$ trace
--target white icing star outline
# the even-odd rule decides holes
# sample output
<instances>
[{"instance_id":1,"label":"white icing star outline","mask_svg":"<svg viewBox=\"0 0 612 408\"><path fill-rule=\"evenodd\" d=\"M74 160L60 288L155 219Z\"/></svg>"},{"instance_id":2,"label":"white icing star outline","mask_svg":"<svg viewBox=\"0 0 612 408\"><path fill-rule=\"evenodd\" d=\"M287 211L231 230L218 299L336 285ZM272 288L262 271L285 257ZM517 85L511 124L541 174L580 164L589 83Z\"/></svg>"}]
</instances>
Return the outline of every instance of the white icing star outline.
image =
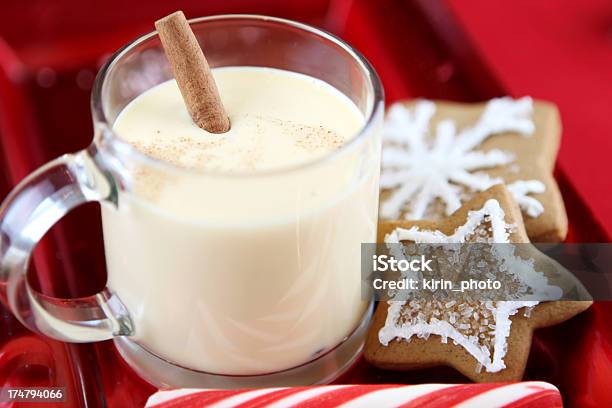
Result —
<instances>
[{"instance_id":1,"label":"white icing star outline","mask_svg":"<svg viewBox=\"0 0 612 408\"><path fill-rule=\"evenodd\" d=\"M441 120L436 128L433 140L428 140L430 122L436 110L435 102L424 100L418 101L412 110L400 104L395 104L390 108L384 125L382 169L380 183L382 189L393 189L390 195L382 204L380 210L381 217L387 219L398 219L404 210L404 219L422 219L435 199L440 199L444 205L446 215L450 215L461 206L462 188L472 192L481 192L496 184L504 183L504 179L476 171L510 164L515 161L515 154L495 148L485 152L477 149L480 144L493 135L505 132L513 132L525 137L531 136L534 131L534 124L531 118L533 103L530 97L515 99L504 97L490 100L476 124L457 133L453 120ZM545 192L545 186L540 180L519 180L506 185L522 209L529 217L538 217L544 210L542 203L527 194Z\"/></svg>"},{"instance_id":2,"label":"white icing star outline","mask_svg":"<svg viewBox=\"0 0 612 408\"><path fill-rule=\"evenodd\" d=\"M540 302L523 300L510 301L484 302L486 308L490 310L495 317L495 325L493 350L472 341L459 331L452 323L432 317L429 321L421 320L413 324L399 323L402 310L409 302L389 300L386 320L378 335L380 343L386 347L393 339L409 340L414 336L425 339L432 335L440 336L445 344L449 338L469 352L487 372L497 372L506 368L504 358L507 351L507 339L510 334L511 316L517 314L521 308L533 308ZM384 241L392 251L402 241L411 241L417 243L446 244L463 244L469 236L475 233L476 229L485 222L490 222L492 243L510 243L510 233L512 226L505 223L505 213L496 199L488 199L481 209L469 212L465 223L457 228L452 235L447 235L437 230L422 230L416 226L406 229L398 227L385 236ZM556 300L562 297L562 288L549 285L545 275L535 270L531 260L525 260L515 255L513 245L491 247L512 267L508 268L540 298L547 300ZM397 249L393 256L397 257Z\"/></svg>"}]
</instances>

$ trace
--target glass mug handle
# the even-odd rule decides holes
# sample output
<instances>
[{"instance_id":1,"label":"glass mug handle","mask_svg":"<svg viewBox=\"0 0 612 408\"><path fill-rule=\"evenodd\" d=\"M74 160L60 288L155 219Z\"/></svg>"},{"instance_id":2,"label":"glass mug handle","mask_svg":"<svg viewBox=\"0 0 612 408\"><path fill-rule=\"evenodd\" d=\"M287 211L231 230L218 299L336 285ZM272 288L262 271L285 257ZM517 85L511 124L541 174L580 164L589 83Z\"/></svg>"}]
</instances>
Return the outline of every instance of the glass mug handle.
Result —
<instances>
[{"instance_id":1,"label":"glass mug handle","mask_svg":"<svg viewBox=\"0 0 612 408\"><path fill-rule=\"evenodd\" d=\"M126 309L116 296L106 288L97 294L86 298L70 299L61 299L45 296L33 290L27 280L28 264L34 247L49 229L70 210L82 204L94 201L115 203L116 191L114 184L100 168L86 149L75 154L64 155L48 163L25 178L8 196L0 208L0 284L7 305L19 320L30 329L58 340L73 342L87 342L105 340L120 335L129 335L133 333L133 325Z\"/></svg>"}]
</instances>

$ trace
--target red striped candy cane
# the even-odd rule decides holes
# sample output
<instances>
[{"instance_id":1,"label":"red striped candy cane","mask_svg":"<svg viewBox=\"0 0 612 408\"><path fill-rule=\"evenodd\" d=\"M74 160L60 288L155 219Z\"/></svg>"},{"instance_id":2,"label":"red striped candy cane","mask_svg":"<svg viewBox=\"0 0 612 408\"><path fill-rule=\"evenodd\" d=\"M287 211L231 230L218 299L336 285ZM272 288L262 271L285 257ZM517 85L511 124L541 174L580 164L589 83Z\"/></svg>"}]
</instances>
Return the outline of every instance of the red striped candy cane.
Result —
<instances>
[{"instance_id":1,"label":"red striped candy cane","mask_svg":"<svg viewBox=\"0 0 612 408\"><path fill-rule=\"evenodd\" d=\"M562 401L557 387L545 382L521 382L501 384L428 384L403 386L399 385L338 385L307 387L223 390L181 389L157 392L149 398L146 408L224 408L228 407L251 408L277 408L296 407L303 408L320 407L324 408L337 407L349 408L392 407L415 408L419 407L438 408L455 407L459 408L476 407L503 407L508 408L547 407L562 407Z\"/></svg>"}]
</instances>

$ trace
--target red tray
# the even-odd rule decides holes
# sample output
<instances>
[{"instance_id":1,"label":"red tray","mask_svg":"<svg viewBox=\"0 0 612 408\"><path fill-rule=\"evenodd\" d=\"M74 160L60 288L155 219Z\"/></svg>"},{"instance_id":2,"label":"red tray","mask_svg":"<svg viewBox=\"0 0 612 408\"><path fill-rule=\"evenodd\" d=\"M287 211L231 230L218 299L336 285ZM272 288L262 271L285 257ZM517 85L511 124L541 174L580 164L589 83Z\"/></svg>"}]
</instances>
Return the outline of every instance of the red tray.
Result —
<instances>
[{"instance_id":1,"label":"red tray","mask_svg":"<svg viewBox=\"0 0 612 408\"><path fill-rule=\"evenodd\" d=\"M150 30L152 21L172 11L174 6L160 0L131 2L109 0L96 6L84 6L80 0L65 0L53 2L5 2L0 7L0 13L8 24L0 25L0 198L27 173L62 153L82 149L91 139L89 96L94 74L108 54L138 35ZM457 18L457 0L450 9L444 3L425 0L417 1L319 0L306 2L227 0L223 1L193 2L182 9L190 16L237 12L274 15L298 20L326 28L342 37L364 53L378 71L385 86L388 101L415 96L473 102L518 91L505 85L472 39L460 23L467 17ZM120 407L140 407L154 390L125 365L110 342L78 345L61 343L30 334L0 305L0 385L66 386L69 403L56 406ZM612 330L607 323L612 319L612 305L599 301L587 312L559 326L538 331L533 342L526 378L549 381L560 387L567 405L596 406L611 400L607 389L612 383ZM106 279L100 222L97 205L92 204L75 210L50 231L36 250L30 277L33 285L45 293L56 296L71 297L91 295L102 288ZM579 193L585 188L576 182L571 167L564 162L556 171L570 219L570 242L610 242L611 225L604 224ZM360 361L338 382L363 383L391 382L395 383L462 382L467 380L453 370L443 368L406 373L385 372ZM564 142L579 135L565 133Z\"/></svg>"}]
</instances>

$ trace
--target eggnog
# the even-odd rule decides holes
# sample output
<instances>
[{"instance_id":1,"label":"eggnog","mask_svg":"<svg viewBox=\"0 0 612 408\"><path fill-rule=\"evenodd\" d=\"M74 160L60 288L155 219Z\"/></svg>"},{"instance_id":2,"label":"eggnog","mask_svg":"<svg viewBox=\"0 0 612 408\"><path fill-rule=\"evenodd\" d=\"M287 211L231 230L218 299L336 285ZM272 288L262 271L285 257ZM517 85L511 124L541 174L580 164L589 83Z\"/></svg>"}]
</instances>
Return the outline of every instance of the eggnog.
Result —
<instances>
[{"instance_id":1,"label":"eggnog","mask_svg":"<svg viewBox=\"0 0 612 408\"><path fill-rule=\"evenodd\" d=\"M210 134L193 124L174 80L162 83L136 98L121 112L114 124L114 132L138 150L155 160L134 170L128 186L130 194L120 193L118 208L103 207L102 211L109 284L127 307L135 327L134 339L154 354L181 366L213 373L243 375L275 372L305 363L340 343L357 326L366 308L360 285L360 243L375 241L378 198L379 146L353 140L365 124L363 115L351 100L328 84L308 76L270 68L234 67L212 70L231 123L231 130L223 134Z\"/></svg>"}]
</instances>

